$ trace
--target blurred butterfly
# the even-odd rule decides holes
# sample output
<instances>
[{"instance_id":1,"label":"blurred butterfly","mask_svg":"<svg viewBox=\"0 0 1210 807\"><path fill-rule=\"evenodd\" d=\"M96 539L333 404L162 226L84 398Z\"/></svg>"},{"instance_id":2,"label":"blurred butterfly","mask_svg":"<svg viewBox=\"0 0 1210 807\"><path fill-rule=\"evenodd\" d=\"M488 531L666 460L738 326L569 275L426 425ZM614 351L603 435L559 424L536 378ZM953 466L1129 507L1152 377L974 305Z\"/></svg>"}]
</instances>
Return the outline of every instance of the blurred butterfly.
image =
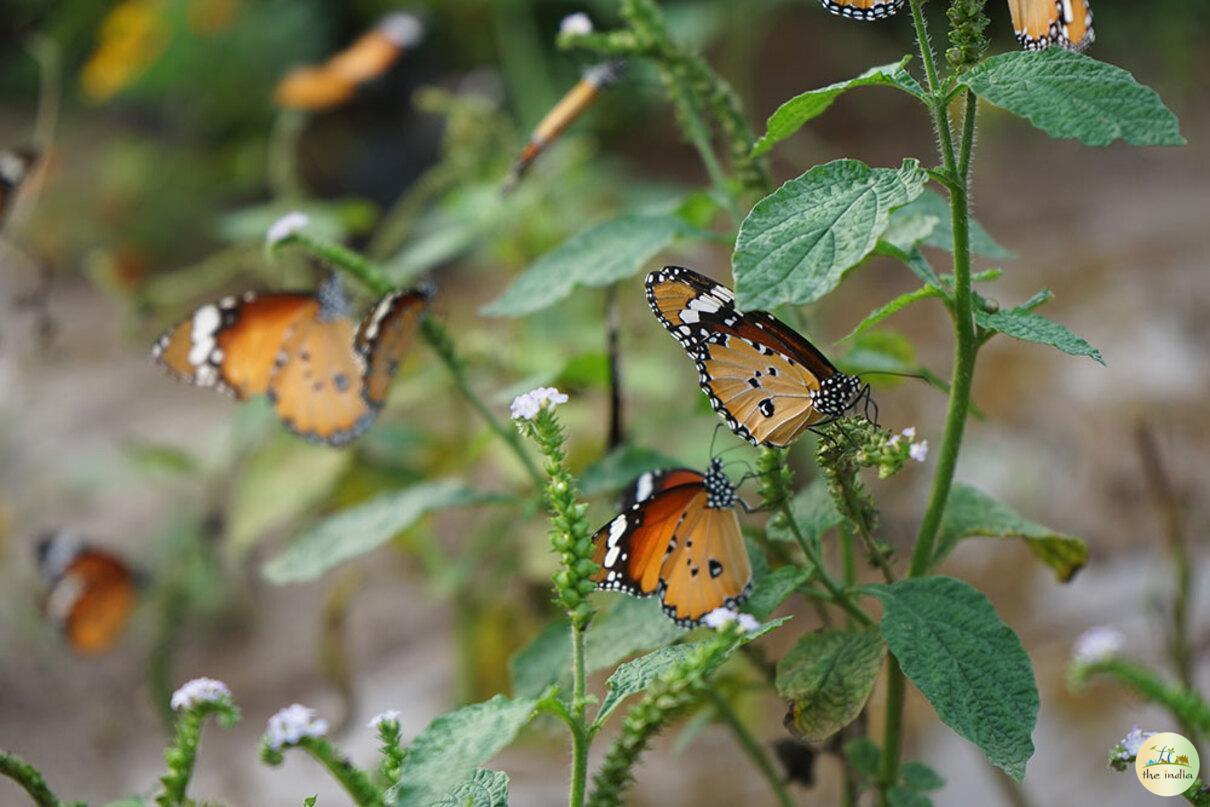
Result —
<instances>
[{"instance_id":1,"label":"blurred butterfly","mask_svg":"<svg viewBox=\"0 0 1210 807\"><path fill-rule=\"evenodd\" d=\"M85 544L77 536L65 531L59 531L43 536L37 547L38 568L49 588L44 600L43 609L48 619L62 631L72 649L83 655L98 654L110 649L122 633L138 601L139 575L118 557Z\"/></svg>"},{"instance_id":2,"label":"blurred butterfly","mask_svg":"<svg viewBox=\"0 0 1210 807\"><path fill-rule=\"evenodd\" d=\"M278 106L315 111L331 108L352 98L359 85L378 77L385 73L407 48L417 44L423 33L423 26L414 16L404 13L394 13L383 18L378 25L363 35L347 48L331 57L324 64L295 67L280 81L275 91L275 99Z\"/></svg>"},{"instance_id":3,"label":"blurred butterfly","mask_svg":"<svg viewBox=\"0 0 1210 807\"><path fill-rule=\"evenodd\" d=\"M767 312L736 310L733 291L691 270L671 265L646 276L646 295L653 312L697 364L701 388L732 431L756 445L787 446L809 427L841 417L869 396L869 388L856 377L842 373L806 339Z\"/></svg>"},{"instance_id":4,"label":"blurred butterfly","mask_svg":"<svg viewBox=\"0 0 1210 807\"><path fill-rule=\"evenodd\" d=\"M509 190L518 182L532 164L545 150L552 143L594 103L602 89L614 83L620 78L625 63L620 60L613 60L589 68L578 83L559 101L537 125L510 172L505 184L505 189Z\"/></svg>"},{"instance_id":5,"label":"blurred butterfly","mask_svg":"<svg viewBox=\"0 0 1210 807\"><path fill-rule=\"evenodd\" d=\"M240 399L265 394L285 426L304 438L337 446L347 444L367 430L383 405L400 362L414 338L429 295L424 289L388 293L372 307L360 324L349 318L338 275L322 284L318 294L301 293L245 294L241 297L227 297L196 309L192 316L162 335L153 348L153 357L175 377L201 387L211 387Z\"/></svg>"},{"instance_id":6,"label":"blurred butterfly","mask_svg":"<svg viewBox=\"0 0 1210 807\"><path fill-rule=\"evenodd\" d=\"M904 0L821 0L823 7L827 10L835 14L854 19L865 21L886 18L898 12L904 3Z\"/></svg>"},{"instance_id":7,"label":"blurred butterfly","mask_svg":"<svg viewBox=\"0 0 1210 807\"><path fill-rule=\"evenodd\" d=\"M26 149L1 149L0 154L0 222L6 216L21 186L31 173L34 165L37 160L37 155L34 151Z\"/></svg>"},{"instance_id":8,"label":"blurred butterfly","mask_svg":"<svg viewBox=\"0 0 1210 807\"><path fill-rule=\"evenodd\" d=\"M1093 19L1088 0L1009 0L1013 26L1018 40L1026 50L1037 50L1056 45L1073 50L1081 51L1094 41Z\"/></svg>"},{"instance_id":9,"label":"blurred butterfly","mask_svg":"<svg viewBox=\"0 0 1210 807\"><path fill-rule=\"evenodd\" d=\"M720 607L736 608L750 593L752 570L735 508L736 503L743 504L723 469L722 459L715 458L705 474L689 469L672 469L643 473L632 483L623 498L623 511L593 535L594 560L601 568L594 578L598 589L620 591L640 597L659 595L665 614L684 627L696 626L705 615Z\"/></svg>"}]
</instances>

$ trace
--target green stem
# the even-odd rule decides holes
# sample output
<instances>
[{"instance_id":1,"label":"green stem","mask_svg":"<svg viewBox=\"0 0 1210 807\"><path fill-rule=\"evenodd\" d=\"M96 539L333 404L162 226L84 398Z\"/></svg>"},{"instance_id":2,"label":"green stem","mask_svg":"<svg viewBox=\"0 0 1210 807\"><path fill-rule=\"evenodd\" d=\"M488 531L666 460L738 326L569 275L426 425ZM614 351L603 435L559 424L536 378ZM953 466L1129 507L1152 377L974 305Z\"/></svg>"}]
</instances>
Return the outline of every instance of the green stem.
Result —
<instances>
[{"instance_id":1,"label":"green stem","mask_svg":"<svg viewBox=\"0 0 1210 807\"><path fill-rule=\"evenodd\" d=\"M909 577L927 574L932 561L935 539L952 485L969 409L977 344L972 305L970 235L968 203L969 163L975 129L974 102L968 97L968 113L960 149L965 161L960 165L956 159L947 105L937 75L935 61L921 7L922 0L910 0L913 21L930 91L930 103L945 173L949 176L950 208L952 218L954 293L952 311L955 323L956 346L946 423L929 499L918 533L909 568ZM898 780L903 713L906 685L901 669L893 657L889 660L884 745L884 767L879 785L880 804L887 805L888 791Z\"/></svg>"},{"instance_id":2,"label":"green stem","mask_svg":"<svg viewBox=\"0 0 1210 807\"><path fill-rule=\"evenodd\" d=\"M60 807L61 802L49 788L41 772L35 767L19 757L0 750L0 774L9 777L20 785L30 797L34 804L40 807Z\"/></svg>"},{"instance_id":3,"label":"green stem","mask_svg":"<svg viewBox=\"0 0 1210 807\"><path fill-rule=\"evenodd\" d=\"M383 803L381 795L365 773L352 764L347 758L336 752L332 745L322 738L305 737L297 744L303 748L335 778L352 798L353 802L360 807L380 807Z\"/></svg>"},{"instance_id":4,"label":"green stem","mask_svg":"<svg viewBox=\"0 0 1210 807\"><path fill-rule=\"evenodd\" d=\"M297 200L304 196L303 186L298 173L298 145L307 120L307 114L296 110L284 109L278 112L268 143L267 168L267 183L272 194L280 200Z\"/></svg>"},{"instance_id":5,"label":"green stem","mask_svg":"<svg viewBox=\"0 0 1210 807\"><path fill-rule=\"evenodd\" d=\"M833 601L863 626L868 627L873 625L873 620L853 602L846 591L835 583L827 571L819 555L811 543L803 535L790 509L788 500L783 499L779 506L780 511L810 563L817 571L821 583L831 596Z\"/></svg>"},{"instance_id":6,"label":"green stem","mask_svg":"<svg viewBox=\"0 0 1210 807\"><path fill-rule=\"evenodd\" d=\"M583 807L586 791L589 744L590 740L587 728L587 709L584 631L573 623L571 629L573 660L573 689L571 706L573 749L573 762L571 776L569 799L569 807Z\"/></svg>"},{"instance_id":7,"label":"green stem","mask_svg":"<svg viewBox=\"0 0 1210 807\"><path fill-rule=\"evenodd\" d=\"M1113 678L1123 685L1133 690L1147 700L1159 704L1168 710L1182 725L1186 725L1201 733L1210 733L1210 705L1194 690L1165 682L1149 669L1117 658L1110 659L1085 665L1075 673L1077 684L1096 674L1103 674Z\"/></svg>"},{"instance_id":8,"label":"green stem","mask_svg":"<svg viewBox=\"0 0 1210 807\"><path fill-rule=\"evenodd\" d=\"M443 326L431 317L425 317L421 325L421 334L445 364L458 390L494 433L509 446L523 466L536 488L541 488L544 484L542 475L534 461L526 451L517 432L499 421L486 404L474 391L466 375L464 361L456 354L452 340Z\"/></svg>"},{"instance_id":9,"label":"green stem","mask_svg":"<svg viewBox=\"0 0 1210 807\"><path fill-rule=\"evenodd\" d=\"M712 687L708 692L717 713L732 731L740 745L751 759L768 783L778 803L784 807L790 807L793 803L789 796L781 779L765 751L744 725L726 700Z\"/></svg>"}]
</instances>

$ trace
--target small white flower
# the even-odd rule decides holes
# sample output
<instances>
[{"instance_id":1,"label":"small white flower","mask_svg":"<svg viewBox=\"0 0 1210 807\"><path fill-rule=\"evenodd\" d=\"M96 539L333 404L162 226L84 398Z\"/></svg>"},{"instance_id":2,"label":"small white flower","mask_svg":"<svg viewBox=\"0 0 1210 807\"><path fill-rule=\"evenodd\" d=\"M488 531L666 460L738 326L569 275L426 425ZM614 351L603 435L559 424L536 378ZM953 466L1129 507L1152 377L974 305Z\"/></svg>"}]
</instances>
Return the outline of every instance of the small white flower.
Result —
<instances>
[{"instance_id":1,"label":"small white flower","mask_svg":"<svg viewBox=\"0 0 1210 807\"><path fill-rule=\"evenodd\" d=\"M568 401L568 396L551 387L536 389L518 396L514 400L511 405L511 414L513 419L532 420L544 408L553 409L557 406Z\"/></svg>"},{"instance_id":2,"label":"small white flower","mask_svg":"<svg viewBox=\"0 0 1210 807\"><path fill-rule=\"evenodd\" d=\"M1146 739L1154 734L1154 732L1143 732L1137 724L1130 731L1118 744L1125 750L1118 753L1117 758L1124 760L1129 760L1137 757L1143 743Z\"/></svg>"},{"instance_id":3,"label":"small white flower","mask_svg":"<svg viewBox=\"0 0 1210 807\"><path fill-rule=\"evenodd\" d=\"M292 211L284 215L275 221L267 231L266 242L269 247L275 245L299 232L309 224L309 217L305 213L298 211Z\"/></svg>"},{"instance_id":4,"label":"small white flower","mask_svg":"<svg viewBox=\"0 0 1210 807\"><path fill-rule=\"evenodd\" d=\"M328 729L327 721L319 718L314 710L300 704L294 704L280 710L268 719L265 742L272 750L279 750L286 746L298 744L305 737L319 738L325 735Z\"/></svg>"},{"instance_id":5,"label":"small white flower","mask_svg":"<svg viewBox=\"0 0 1210 807\"><path fill-rule=\"evenodd\" d=\"M1077 638L1073 646L1073 653L1074 659L1077 663L1090 664L1106 660L1118 654L1124 646L1125 636L1121 630L1111 626L1097 626L1086 631Z\"/></svg>"},{"instance_id":6,"label":"small white flower","mask_svg":"<svg viewBox=\"0 0 1210 807\"><path fill-rule=\"evenodd\" d=\"M582 12L578 12L567 16L560 22L559 35L584 35L592 33L594 29L593 23L587 14Z\"/></svg>"},{"instance_id":7,"label":"small white flower","mask_svg":"<svg viewBox=\"0 0 1210 807\"><path fill-rule=\"evenodd\" d=\"M901 435L895 434L889 438L887 442L887 446L891 448L896 448L901 441Z\"/></svg>"},{"instance_id":8,"label":"small white flower","mask_svg":"<svg viewBox=\"0 0 1210 807\"><path fill-rule=\"evenodd\" d=\"M401 48L409 48L419 43L424 33L424 25L415 15L400 12L390 14L382 19L378 26L378 30L394 44Z\"/></svg>"},{"instance_id":9,"label":"small white flower","mask_svg":"<svg viewBox=\"0 0 1210 807\"><path fill-rule=\"evenodd\" d=\"M730 623L734 622L739 618L739 614L735 611L729 608L723 607L719 607L705 615L702 620L705 625L716 630L720 630Z\"/></svg>"},{"instance_id":10,"label":"small white flower","mask_svg":"<svg viewBox=\"0 0 1210 807\"><path fill-rule=\"evenodd\" d=\"M918 462L922 463L926 461L928 454L928 440L923 440L918 443L912 443L909 449L909 454L910 458Z\"/></svg>"},{"instance_id":11,"label":"small white flower","mask_svg":"<svg viewBox=\"0 0 1210 807\"><path fill-rule=\"evenodd\" d=\"M754 632L760 628L760 624L755 617L747 613L741 613L738 617L738 623L742 632L747 633Z\"/></svg>"},{"instance_id":12,"label":"small white flower","mask_svg":"<svg viewBox=\"0 0 1210 807\"><path fill-rule=\"evenodd\" d=\"M173 693L170 702L171 707L175 712L191 708L202 703L212 702L216 703L231 700L231 691L225 683L211 678L202 677L190 680Z\"/></svg>"},{"instance_id":13,"label":"small white flower","mask_svg":"<svg viewBox=\"0 0 1210 807\"><path fill-rule=\"evenodd\" d=\"M391 722L398 724L400 720L401 713L397 710L386 710L373 718L368 724L368 728L377 731L384 723Z\"/></svg>"},{"instance_id":14,"label":"small white flower","mask_svg":"<svg viewBox=\"0 0 1210 807\"><path fill-rule=\"evenodd\" d=\"M916 435L916 427L908 427L902 430L902 437L910 441L914 439Z\"/></svg>"}]
</instances>

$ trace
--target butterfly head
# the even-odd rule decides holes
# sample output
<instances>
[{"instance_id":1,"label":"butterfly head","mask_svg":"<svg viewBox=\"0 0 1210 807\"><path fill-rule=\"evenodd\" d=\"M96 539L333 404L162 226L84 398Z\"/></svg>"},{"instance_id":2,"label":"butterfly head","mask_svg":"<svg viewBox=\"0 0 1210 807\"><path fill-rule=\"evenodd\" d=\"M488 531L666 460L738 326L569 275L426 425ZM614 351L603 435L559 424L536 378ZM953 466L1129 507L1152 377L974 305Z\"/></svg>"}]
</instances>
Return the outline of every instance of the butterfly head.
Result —
<instances>
[{"instance_id":1,"label":"butterfly head","mask_svg":"<svg viewBox=\"0 0 1210 807\"><path fill-rule=\"evenodd\" d=\"M720 456L712 459L711 464L704 477L703 484L707 494L707 500L706 507L712 509L723 509L732 507L736 499L735 488L723 470L723 462Z\"/></svg>"},{"instance_id":2,"label":"butterfly head","mask_svg":"<svg viewBox=\"0 0 1210 807\"><path fill-rule=\"evenodd\" d=\"M858 377L837 372L829 376L822 381L819 388L812 396L814 408L819 412L830 417L840 417L853 408L864 393L866 388Z\"/></svg>"}]
</instances>

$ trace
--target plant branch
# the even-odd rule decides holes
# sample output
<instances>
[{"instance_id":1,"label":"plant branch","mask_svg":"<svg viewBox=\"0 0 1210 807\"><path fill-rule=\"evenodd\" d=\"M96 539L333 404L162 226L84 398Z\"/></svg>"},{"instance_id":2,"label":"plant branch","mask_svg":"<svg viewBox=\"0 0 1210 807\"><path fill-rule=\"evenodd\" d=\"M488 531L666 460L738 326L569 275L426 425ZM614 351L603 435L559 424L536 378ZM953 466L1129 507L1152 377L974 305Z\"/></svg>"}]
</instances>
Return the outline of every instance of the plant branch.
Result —
<instances>
[{"instance_id":1,"label":"plant branch","mask_svg":"<svg viewBox=\"0 0 1210 807\"><path fill-rule=\"evenodd\" d=\"M35 805L39 807L61 807L62 803L49 788L43 776L39 770L29 763L15 755L0 750L0 774L8 777L13 780L25 790Z\"/></svg>"},{"instance_id":2,"label":"plant branch","mask_svg":"<svg viewBox=\"0 0 1210 807\"><path fill-rule=\"evenodd\" d=\"M709 691L709 697L717 713L730 729L743 749L768 783L778 803L784 807L790 807L793 803L789 796L781 779L765 751L744 725L724 697L712 686Z\"/></svg>"}]
</instances>

